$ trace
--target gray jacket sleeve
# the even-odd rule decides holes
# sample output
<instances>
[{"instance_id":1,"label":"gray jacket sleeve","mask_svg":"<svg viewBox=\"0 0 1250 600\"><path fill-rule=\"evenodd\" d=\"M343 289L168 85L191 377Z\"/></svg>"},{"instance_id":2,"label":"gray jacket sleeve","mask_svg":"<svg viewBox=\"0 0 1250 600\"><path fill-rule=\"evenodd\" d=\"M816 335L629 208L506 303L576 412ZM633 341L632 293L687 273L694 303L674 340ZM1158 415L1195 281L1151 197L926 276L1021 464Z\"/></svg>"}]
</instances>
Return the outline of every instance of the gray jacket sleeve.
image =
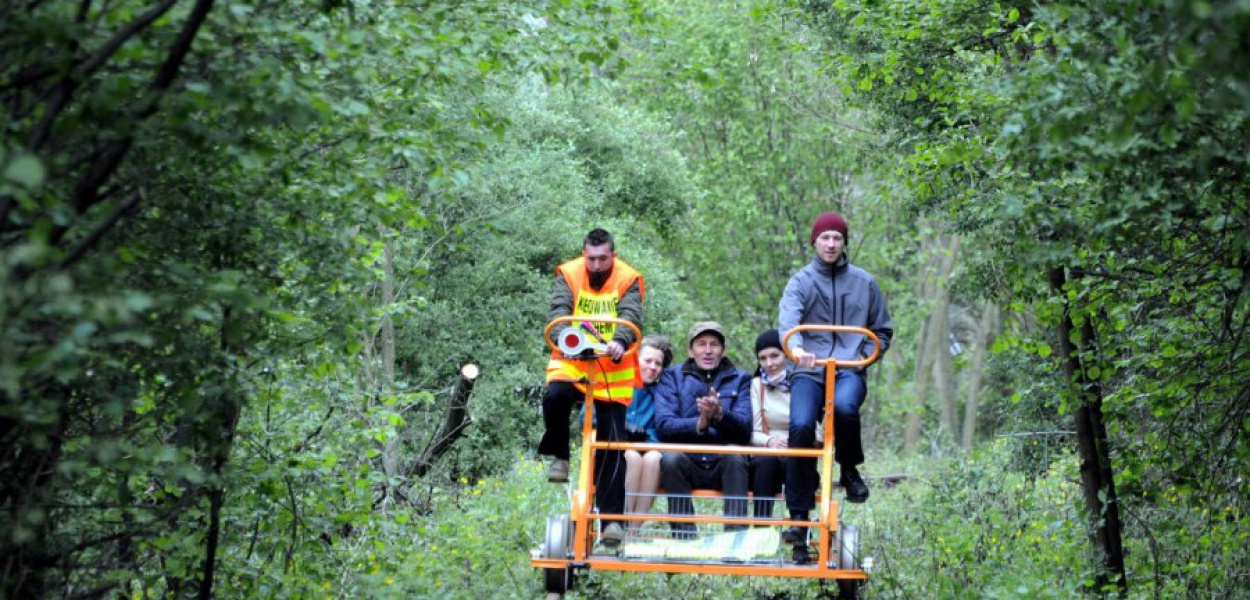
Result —
<instances>
[{"instance_id":1,"label":"gray jacket sleeve","mask_svg":"<svg viewBox=\"0 0 1250 600\"><path fill-rule=\"evenodd\" d=\"M876 334L881 343L881 355L883 356L890 345L893 333L892 321L882 292L875 278L870 283L870 298L868 311L869 317L869 323L867 328ZM871 351L871 344L869 343L869 354Z\"/></svg>"},{"instance_id":2,"label":"gray jacket sleeve","mask_svg":"<svg viewBox=\"0 0 1250 600\"><path fill-rule=\"evenodd\" d=\"M642 321L642 296L639 283L636 279L622 296L619 301L617 307L618 318L630 321L641 330L643 326ZM617 327L613 339L627 348L636 341L633 331L626 327Z\"/></svg>"},{"instance_id":3,"label":"gray jacket sleeve","mask_svg":"<svg viewBox=\"0 0 1250 600\"><path fill-rule=\"evenodd\" d=\"M803 310L802 287L800 278L797 274L788 281L779 304L779 334L783 336L789 331L800 324ZM793 351L794 349L802 346L803 337L800 333L789 338L787 345L789 350Z\"/></svg>"},{"instance_id":4,"label":"gray jacket sleeve","mask_svg":"<svg viewBox=\"0 0 1250 600\"><path fill-rule=\"evenodd\" d=\"M547 315L546 323L557 318L572 315L574 298L571 289L563 276L557 275ZM553 343L559 339L559 334L569 326L565 322L553 328L551 332L551 339Z\"/></svg>"}]
</instances>

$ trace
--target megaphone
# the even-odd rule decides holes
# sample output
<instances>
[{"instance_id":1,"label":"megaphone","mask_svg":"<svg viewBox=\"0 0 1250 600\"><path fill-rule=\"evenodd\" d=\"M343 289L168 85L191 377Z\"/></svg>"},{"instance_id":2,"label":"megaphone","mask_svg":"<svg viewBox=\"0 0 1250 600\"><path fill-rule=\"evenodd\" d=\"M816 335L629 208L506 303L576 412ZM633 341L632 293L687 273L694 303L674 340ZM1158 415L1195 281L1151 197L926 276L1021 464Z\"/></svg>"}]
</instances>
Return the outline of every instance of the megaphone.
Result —
<instances>
[{"instance_id":1,"label":"megaphone","mask_svg":"<svg viewBox=\"0 0 1250 600\"><path fill-rule=\"evenodd\" d=\"M559 334L557 341L557 347L564 355L572 357L580 355L588 350L594 352L606 352L607 346L605 343L598 343L592 340L590 336L582 329L577 327L568 327Z\"/></svg>"}]
</instances>

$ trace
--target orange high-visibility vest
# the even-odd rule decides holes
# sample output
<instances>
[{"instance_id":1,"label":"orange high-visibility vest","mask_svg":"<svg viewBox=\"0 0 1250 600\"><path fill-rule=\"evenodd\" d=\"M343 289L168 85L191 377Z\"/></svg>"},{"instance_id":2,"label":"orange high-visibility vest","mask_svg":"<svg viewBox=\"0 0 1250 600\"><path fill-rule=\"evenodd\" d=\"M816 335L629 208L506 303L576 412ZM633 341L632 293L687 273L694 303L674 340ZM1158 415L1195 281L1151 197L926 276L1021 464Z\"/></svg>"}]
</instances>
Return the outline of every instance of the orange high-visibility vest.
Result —
<instances>
[{"instance_id":1,"label":"orange high-visibility vest","mask_svg":"<svg viewBox=\"0 0 1250 600\"><path fill-rule=\"evenodd\" d=\"M589 276L582 257L558 265L556 273L564 278L573 294L573 316L616 318L618 301L636 280L641 295L645 300L645 281L639 272L619 259L615 259L611 275L599 290L591 290ZM642 385L638 371L636 354L624 357L619 364L606 357L597 359L598 368L592 369L586 361L566 360L559 351L553 351L547 367L546 382L560 381L581 382L594 375L592 382L594 399L617 402L627 405L632 401L634 388ZM614 324L595 323L595 327L607 341L611 341L616 329ZM585 386L579 382L576 387L585 393Z\"/></svg>"}]
</instances>

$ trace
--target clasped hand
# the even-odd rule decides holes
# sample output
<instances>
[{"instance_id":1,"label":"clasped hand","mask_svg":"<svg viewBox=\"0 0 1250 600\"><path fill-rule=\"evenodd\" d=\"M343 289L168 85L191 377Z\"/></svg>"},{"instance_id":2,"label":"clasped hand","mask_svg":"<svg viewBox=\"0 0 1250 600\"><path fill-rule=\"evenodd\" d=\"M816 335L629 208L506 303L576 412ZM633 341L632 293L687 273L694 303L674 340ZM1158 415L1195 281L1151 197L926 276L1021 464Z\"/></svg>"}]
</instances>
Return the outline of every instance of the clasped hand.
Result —
<instances>
[{"instance_id":1,"label":"clasped hand","mask_svg":"<svg viewBox=\"0 0 1250 600\"><path fill-rule=\"evenodd\" d=\"M719 402L719 395L714 389L711 394L697 398L696 402L700 413L699 418L699 429L702 430L707 428L710 422L718 420L723 416L723 410Z\"/></svg>"}]
</instances>

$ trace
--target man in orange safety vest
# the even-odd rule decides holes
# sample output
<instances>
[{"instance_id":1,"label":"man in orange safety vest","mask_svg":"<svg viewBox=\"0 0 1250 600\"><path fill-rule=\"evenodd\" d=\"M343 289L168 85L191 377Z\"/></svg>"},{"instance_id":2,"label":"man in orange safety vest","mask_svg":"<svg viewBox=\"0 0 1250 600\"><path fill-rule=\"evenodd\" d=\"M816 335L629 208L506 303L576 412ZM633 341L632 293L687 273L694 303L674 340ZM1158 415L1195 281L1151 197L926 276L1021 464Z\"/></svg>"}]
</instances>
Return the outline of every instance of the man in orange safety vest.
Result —
<instances>
[{"instance_id":1,"label":"man in orange safety vest","mask_svg":"<svg viewBox=\"0 0 1250 600\"><path fill-rule=\"evenodd\" d=\"M545 431L538 448L539 454L555 457L548 471L548 480L555 482L568 481L570 449L569 420L573 405L583 403L588 385L593 393L597 434L599 441L623 441L627 439L625 424L626 410L639 383L636 355L624 356L626 349L637 341L631 328L593 322L593 317L625 319L642 329L641 312L646 285L641 274L616 256L613 236L604 229L595 228L583 240L582 256L559 265L553 295L547 315L548 321L565 316L586 316L606 343L605 356L571 360L558 351L553 351L548 363L543 408ZM625 468L621 451L600 451L596 457L595 489L596 502L602 514L623 514ZM617 522L611 522L604 527L601 539L606 544L618 544L623 538L623 530ZM562 324L552 329L553 340L558 338L568 324Z\"/></svg>"}]
</instances>

